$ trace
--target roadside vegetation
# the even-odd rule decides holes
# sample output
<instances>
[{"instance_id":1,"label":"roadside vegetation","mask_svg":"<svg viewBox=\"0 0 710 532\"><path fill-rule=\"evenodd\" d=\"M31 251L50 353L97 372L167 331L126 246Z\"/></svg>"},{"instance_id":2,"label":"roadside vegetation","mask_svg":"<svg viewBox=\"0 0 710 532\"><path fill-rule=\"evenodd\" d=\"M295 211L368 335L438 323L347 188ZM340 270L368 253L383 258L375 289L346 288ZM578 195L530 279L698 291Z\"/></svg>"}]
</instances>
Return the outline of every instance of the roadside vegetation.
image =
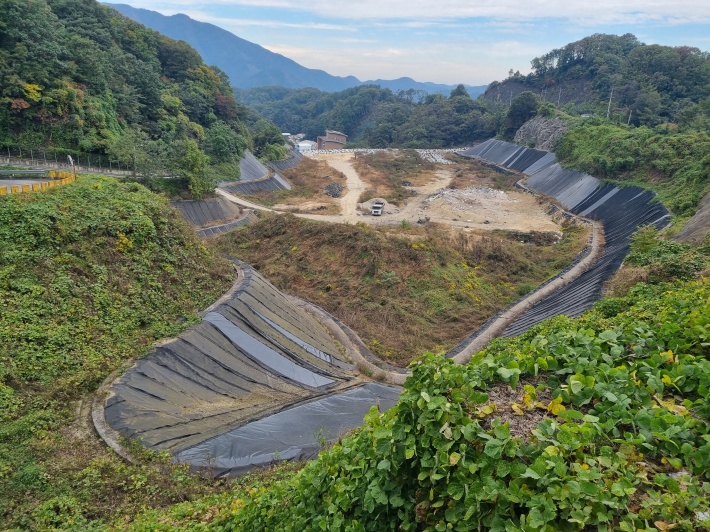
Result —
<instances>
[{"instance_id":1,"label":"roadside vegetation","mask_svg":"<svg viewBox=\"0 0 710 532\"><path fill-rule=\"evenodd\" d=\"M707 356L710 339L710 284L706 280L656 285L640 285L628 294L620 311L603 302L579 319L560 317L544 322L515 339L497 340L464 366L432 354L417 360L398 405L381 415L373 408L362 427L311 462L292 478L240 498L234 515L216 522L215 530L504 530L695 530L710 527L710 363Z\"/></svg>"},{"instance_id":2,"label":"roadside vegetation","mask_svg":"<svg viewBox=\"0 0 710 532\"><path fill-rule=\"evenodd\" d=\"M189 475L184 468L168 468L167 457L137 452L142 458L139 466L126 465L94 435L88 413L92 393L111 372L146 352L154 341L175 335L197 320L197 312L212 303L233 283L232 265L203 246L168 202L137 184L121 183L112 178L83 177L73 184L43 192L0 196L0 528L35 530L72 526L82 528L90 521L107 519L123 512L132 513L147 505L164 505L221 490L223 485Z\"/></svg>"},{"instance_id":3,"label":"roadside vegetation","mask_svg":"<svg viewBox=\"0 0 710 532\"><path fill-rule=\"evenodd\" d=\"M259 223L220 237L215 242L216 250L250 263L280 289L312 302L329 311L358 333L373 352L390 362L404 365L427 350L441 351L450 348L489 317L568 265L586 244L588 229L573 225L565 227L563 239L559 243L542 245L522 244L514 236L503 233L494 236L452 232L445 228L405 226L376 229L360 223L353 225L330 224L285 216L264 216Z\"/></svg>"}]
</instances>

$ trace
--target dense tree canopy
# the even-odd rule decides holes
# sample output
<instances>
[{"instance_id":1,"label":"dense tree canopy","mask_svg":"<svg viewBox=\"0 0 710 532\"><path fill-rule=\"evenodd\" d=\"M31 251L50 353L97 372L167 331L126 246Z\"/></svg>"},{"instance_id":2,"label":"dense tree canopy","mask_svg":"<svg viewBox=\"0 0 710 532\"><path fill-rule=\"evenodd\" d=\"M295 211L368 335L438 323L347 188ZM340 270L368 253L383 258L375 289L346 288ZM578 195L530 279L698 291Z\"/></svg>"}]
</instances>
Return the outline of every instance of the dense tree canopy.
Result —
<instances>
[{"instance_id":1,"label":"dense tree canopy","mask_svg":"<svg viewBox=\"0 0 710 532\"><path fill-rule=\"evenodd\" d=\"M471 98L463 85L452 90L450 97L438 94L431 95L421 94L416 91L400 91L396 94L389 90L374 86L362 86L335 93L327 93L312 89L286 89L278 87L268 87L236 92L239 99L272 121L284 131L305 133L307 137L314 139L328 128L343 131L349 135L349 144L373 147L404 147L428 148L456 146L495 135L505 119L505 111L500 107Z\"/></svg>"},{"instance_id":2,"label":"dense tree canopy","mask_svg":"<svg viewBox=\"0 0 710 532\"><path fill-rule=\"evenodd\" d=\"M544 94L566 95L564 101L576 104L587 103L589 109L607 109L607 103L611 98L611 110L632 124L653 126L663 122L674 122L686 127L696 127L698 122L707 122L710 96L710 54L697 48L686 46L675 47L643 44L632 34L616 35L594 34L531 60L532 72L527 76L514 74L501 84L493 83L489 90L489 96L500 93L501 85L514 84L520 88Z\"/></svg>"},{"instance_id":3,"label":"dense tree canopy","mask_svg":"<svg viewBox=\"0 0 710 532\"><path fill-rule=\"evenodd\" d=\"M105 153L143 175L168 170L192 183L203 173L194 164L206 154L213 159L202 162L217 164L238 160L248 144L250 134L244 122L249 112L236 103L227 76L218 69L204 65L198 53L187 44L169 39L126 18L115 11L92 0L0 0L3 17L0 23L0 144L9 146L50 147L93 153ZM203 155L185 166L180 164L195 148ZM193 189L209 188L208 182Z\"/></svg>"}]
</instances>

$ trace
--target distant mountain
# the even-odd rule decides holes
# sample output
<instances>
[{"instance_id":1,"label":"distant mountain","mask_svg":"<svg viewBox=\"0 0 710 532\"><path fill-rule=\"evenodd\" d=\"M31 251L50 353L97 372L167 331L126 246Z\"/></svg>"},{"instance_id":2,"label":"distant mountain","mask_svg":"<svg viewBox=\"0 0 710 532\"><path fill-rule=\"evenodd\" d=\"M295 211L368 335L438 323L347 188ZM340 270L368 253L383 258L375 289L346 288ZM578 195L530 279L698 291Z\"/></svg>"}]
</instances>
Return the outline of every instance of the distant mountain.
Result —
<instances>
[{"instance_id":1,"label":"distant mountain","mask_svg":"<svg viewBox=\"0 0 710 532\"><path fill-rule=\"evenodd\" d=\"M153 11L136 8L123 4L106 4L131 19L138 22L171 38L185 41L198 51L206 63L218 67L228 75L233 86L244 89L265 86L282 86L288 88L300 88L313 87L326 92L336 92L365 84L375 84L394 91L411 89L425 91L429 93L449 93L457 86L424 82L419 82L407 77L391 80L361 81L353 76L341 77L332 75L320 70L307 68L284 56L270 51L254 43L245 40L212 24L196 21L183 14L168 16ZM483 92L487 86L467 86L470 96L475 97Z\"/></svg>"},{"instance_id":2,"label":"distant mountain","mask_svg":"<svg viewBox=\"0 0 710 532\"><path fill-rule=\"evenodd\" d=\"M425 91L430 94L440 93L449 95L458 85L450 85L438 84L431 82L418 82L408 77L403 77L393 80L383 80L381 79L362 82L363 85L378 85L383 88L387 88L391 90L395 93L400 90L406 91L410 89ZM470 96L474 98L483 93L487 87L486 85L478 86L472 86L464 84Z\"/></svg>"}]
</instances>

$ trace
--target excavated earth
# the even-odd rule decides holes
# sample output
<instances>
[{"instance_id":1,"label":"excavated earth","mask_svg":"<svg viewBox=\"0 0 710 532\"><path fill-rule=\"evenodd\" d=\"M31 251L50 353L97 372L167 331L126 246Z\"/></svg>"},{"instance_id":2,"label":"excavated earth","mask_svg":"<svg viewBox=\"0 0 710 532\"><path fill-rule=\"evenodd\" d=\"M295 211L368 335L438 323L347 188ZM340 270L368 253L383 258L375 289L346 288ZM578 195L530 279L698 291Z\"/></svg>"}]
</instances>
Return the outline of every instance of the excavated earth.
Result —
<instances>
[{"instance_id":1,"label":"excavated earth","mask_svg":"<svg viewBox=\"0 0 710 532\"><path fill-rule=\"evenodd\" d=\"M153 352L133 365L117 380L105 383L94 407L93 420L102 437L121 453L120 436L140 439L148 448L170 451L175 459L216 476L234 475L283 459L303 459L315 455L322 446L362 423L363 416L373 405L383 410L395 404L402 389L370 380L364 373L402 384L406 374L381 370L355 334L322 310L280 292L248 265L237 263L238 279L232 290L202 314L203 321L175 338L156 347ZM573 275L575 265L558 277L569 275L561 289L549 290L559 279L552 279L541 288L493 318L447 354L459 361L492 326L507 336L519 334L545 318L559 314L578 315L600 297L601 285L618 267L628 251L630 235L641 225L653 224L660 227L668 223L668 212L650 192L634 187L621 189L603 184L588 174L561 169L554 154L492 139L462 154L527 175L526 186L558 201L565 209L603 225L605 246L599 255L577 257L581 264L592 263ZM487 202L514 203L513 196L481 186L457 191L440 191L430 201L471 213ZM263 170L255 166L255 177Z\"/></svg>"}]
</instances>

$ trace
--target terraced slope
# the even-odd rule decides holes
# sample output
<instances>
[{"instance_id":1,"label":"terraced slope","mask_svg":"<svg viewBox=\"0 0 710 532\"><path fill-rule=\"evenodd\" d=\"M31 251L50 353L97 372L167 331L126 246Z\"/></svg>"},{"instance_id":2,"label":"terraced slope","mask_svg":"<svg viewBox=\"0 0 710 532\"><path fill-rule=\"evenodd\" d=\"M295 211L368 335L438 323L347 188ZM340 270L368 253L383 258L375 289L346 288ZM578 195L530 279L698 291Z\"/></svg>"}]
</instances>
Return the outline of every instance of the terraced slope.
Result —
<instances>
[{"instance_id":1,"label":"terraced slope","mask_svg":"<svg viewBox=\"0 0 710 532\"><path fill-rule=\"evenodd\" d=\"M249 266L241 265L239 279L232 292L204 313L202 322L174 339L158 347L144 359L140 360L112 385L104 409L105 420L119 435L140 439L148 448L171 451L180 460L197 467L209 467L215 476L241 472L258 465L285 458L304 458L316 452L323 441L333 439L343 432L361 424L363 416L374 403L388 409L396 400L399 389L363 381L345 353L355 347L339 345L326 327L296 303L277 290Z\"/></svg>"}]
</instances>

